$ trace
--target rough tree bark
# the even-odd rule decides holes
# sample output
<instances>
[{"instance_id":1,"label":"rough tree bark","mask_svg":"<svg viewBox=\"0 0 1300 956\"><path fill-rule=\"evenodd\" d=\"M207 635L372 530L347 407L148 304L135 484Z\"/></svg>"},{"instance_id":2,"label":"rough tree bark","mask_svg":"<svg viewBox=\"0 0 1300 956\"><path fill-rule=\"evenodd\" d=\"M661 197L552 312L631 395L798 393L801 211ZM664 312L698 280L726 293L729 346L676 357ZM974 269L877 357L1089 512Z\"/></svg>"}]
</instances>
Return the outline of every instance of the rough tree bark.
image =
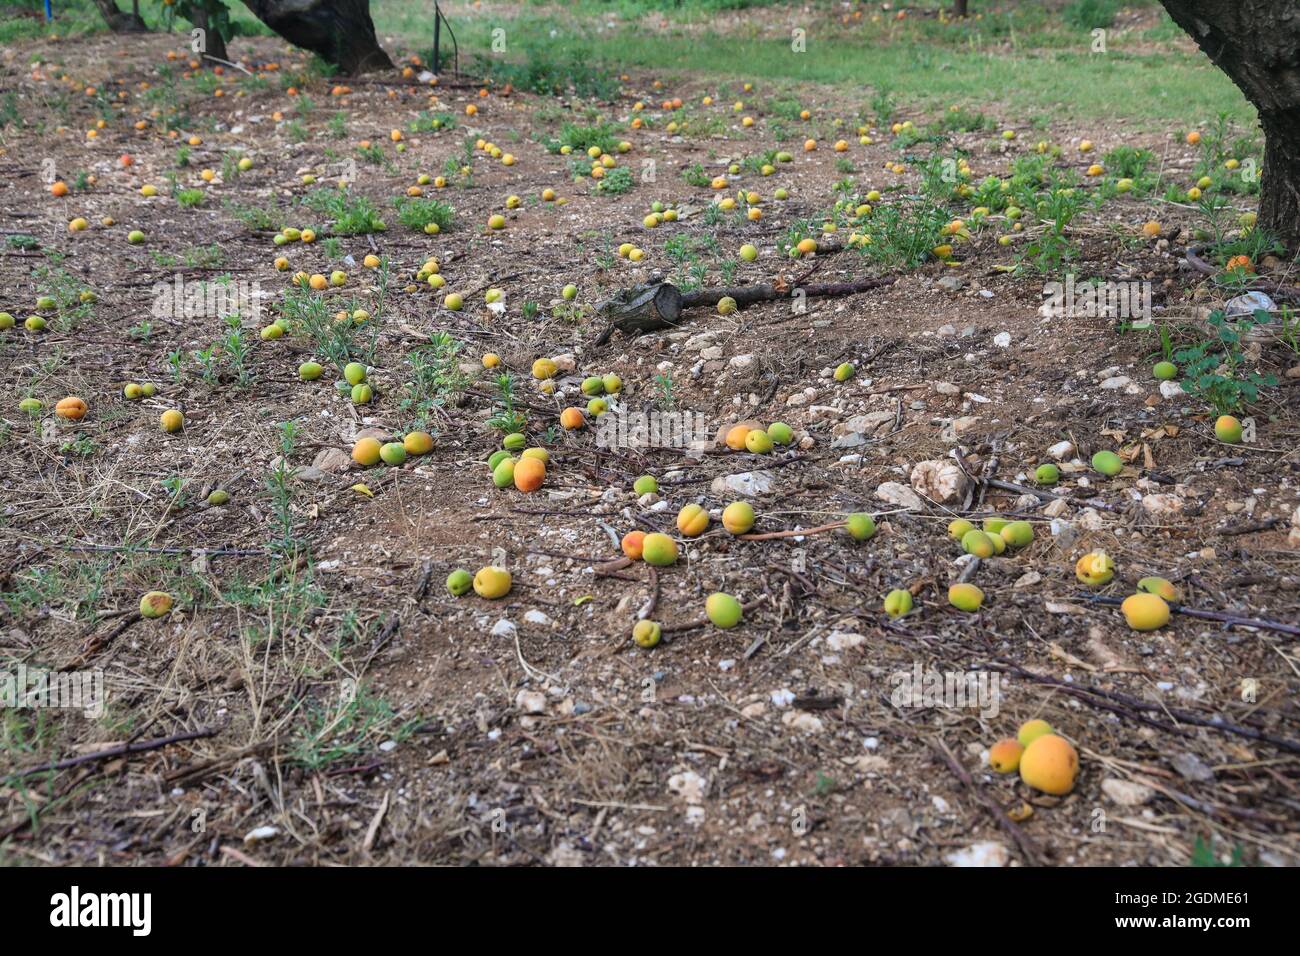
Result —
<instances>
[{"instance_id":1,"label":"rough tree bark","mask_svg":"<svg viewBox=\"0 0 1300 956\"><path fill-rule=\"evenodd\" d=\"M1300 5L1290 0L1160 0L1173 19L1230 78L1256 108L1265 137L1265 153L1262 173L1259 227L1278 236L1291 249L1300 248Z\"/></svg>"},{"instance_id":2,"label":"rough tree bark","mask_svg":"<svg viewBox=\"0 0 1300 956\"><path fill-rule=\"evenodd\" d=\"M968 4L967 0L954 0L953 7L953 16L960 18L968 17Z\"/></svg>"},{"instance_id":3,"label":"rough tree bark","mask_svg":"<svg viewBox=\"0 0 1300 956\"><path fill-rule=\"evenodd\" d=\"M193 26L204 31L204 46L201 55L206 55L218 60L229 62L229 56L226 45L225 39L217 30L212 28L209 22L208 13L201 4L193 4L188 15Z\"/></svg>"},{"instance_id":4,"label":"rough tree bark","mask_svg":"<svg viewBox=\"0 0 1300 956\"><path fill-rule=\"evenodd\" d=\"M378 44L369 9L369 0L244 0L245 5L265 24L294 45L313 51L349 74L393 68L393 63Z\"/></svg>"},{"instance_id":5,"label":"rough tree bark","mask_svg":"<svg viewBox=\"0 0 1300 956\"><path fill-rule=\"evenodd\" d=\"M94 0L95 5L99 10L111 32L146 32L148 28L138 13L138 2L133 3L133 10L129 13L122 11L117 5L115 0Z\"/></svg>"}]
</instances>

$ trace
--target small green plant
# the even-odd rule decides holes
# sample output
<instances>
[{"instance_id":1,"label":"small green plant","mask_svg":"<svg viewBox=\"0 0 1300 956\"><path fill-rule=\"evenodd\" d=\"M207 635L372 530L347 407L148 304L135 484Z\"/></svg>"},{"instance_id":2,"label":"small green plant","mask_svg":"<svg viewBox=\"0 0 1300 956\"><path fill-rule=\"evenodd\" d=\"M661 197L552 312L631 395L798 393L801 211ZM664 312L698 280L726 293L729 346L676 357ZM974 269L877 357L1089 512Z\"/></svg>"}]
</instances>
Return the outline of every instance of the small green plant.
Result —
<instances>
[{"instance_id":1,"label":"small green plant","mask_svg":"<svg viewBox=\"0 0 1300 956\"><path fill-rule=\"evenodd\" d=\"M301 202L304 206L321 216L328 218L332 223L332 232L341 235L361 235L384 231L387 227L370 200L362 195L352 195L347 189L321 188L308 193Z\"/></svg>"},{"instance_id":2,"label":"small green plant","mask_svg":"<svg viewBox=\"0 0 1300 956\"><path fill-rule=\"evenodd\" d=\"M294 535L295 523L292 506L293 492L292 481L294 470L289 462L295 452L298 429L296 423L287 420L281 424L279 437L280 453L268 471L265 481L265 489L271 503L271 508L279 533L279 540L273 543L273 548L286 558L296 554L302 545Z\"/></svg>"},{"instance_id":3,"label":"small green plant","mask_svg":"<svg viewBox=\"0 0 1300 956\"><path fill-rule=\"evenodd\" d=\"M611 195L621 195L631 190L636 183L632 171L626 167L615 167L606 171L605 175L597 183L595 191Z\"/></svg>"},{"instance_id":4,"label":"small green plant","mask_svg":"<svg viewBox=\"0 0 1300 956\"><path fill-rule=\"evenodd\" d=\"M510 373L503 373L497 377L496 382L498 393L497 405L493 416L487 421L489 426L505 434L522 432L526 426L526 418L516 407L515 385L513 377Z\"/></svg>"},{"instance_id":5,"label":"small green plant","mask_svg":"<svg viewBox=\"0 0 1300 956\"><path fill-rule=\"evenodd\" d=\"M1176 351L1172 359L1183 372L1182 388L1185 392L1207 402L1219 416L1239 411L1257 400L1260 387L1277 385L1276 377L1261 375L1244 367L1244 357L1240 347L1243 337L1255 324L1266 325L1272 321L1267 311L1259 310L1252 316L1230 321L1222 310L1215 310L1207 319L1212 334L1204 340Z\"/></svg>"},{"instance_id":6,"label":"small green plant","mask_svg":"<svg viewBox=\"0 0 1300 956\"><path fill-rule=\"evenodd\" d=\"M204 191L196 188L190 188L177 191L176 198L178 204L184 208L195 208L202 205L205 197Z\"/></svg>"},{"instance_id":7,"label":"small green plant","mask_svg":"<svg viewBox=\"0 0 1300 956\"><path fill-rule=\"evenodd\" d=\"M410 424L410 429L427 430L439 410L456 403L471 379L460 367L461 344L444 330L431 335L429 342L412 350L406 355L411 377L403 387L398 403L399 411Z\"/></svg>"},{"instance_id":8,"label":"small green plant","mask_svg":"<svg viewBox=\"0 0 1300 956\"><path fill-rule=\"evenodd\" d=\"M655 374L653 381L658 391L657 403L662 411L672 411L676 405L676 400L673 381L670 374L665 373Z\"/></svg>"},{"instance_id":9,"label":"small green plant","mask_svg":"<svg viewBox=\"0 0 1300 956\"><path fill-rule=\"evenodd\" d=\"M394 201L400 223L408 228L423 232L429 224L436 224L441 232L452 228L454 221L454 208L438 200L420 197L396 197Z\"/></svg>"},{"instance_id":10,"label":"small green plant","mask_svg":"<svg viewBox=\"0 0 1300 956\"><path fill-rule=\"evenodd\" d=\"M706 187L710 185L711 179L706 172L700 163L694 163L681 173L683 178L689 185L699 187Z\"/></svg>"},{"instance_id":11,"label":"small green plant","mask_svg":"<svg viewBox=\"0 0 1300 956\"><path fill-rule=\"evenodd\" d=\"M1234 845L1228 862L1222 862L1216 857L1212 840L1208 841L1198 835L1195 841L1191 857L1191 867L1217 868L1240 867L1244 866L1244 854L1243 847L1239 843Z\"/></svg>"}]
</instances>

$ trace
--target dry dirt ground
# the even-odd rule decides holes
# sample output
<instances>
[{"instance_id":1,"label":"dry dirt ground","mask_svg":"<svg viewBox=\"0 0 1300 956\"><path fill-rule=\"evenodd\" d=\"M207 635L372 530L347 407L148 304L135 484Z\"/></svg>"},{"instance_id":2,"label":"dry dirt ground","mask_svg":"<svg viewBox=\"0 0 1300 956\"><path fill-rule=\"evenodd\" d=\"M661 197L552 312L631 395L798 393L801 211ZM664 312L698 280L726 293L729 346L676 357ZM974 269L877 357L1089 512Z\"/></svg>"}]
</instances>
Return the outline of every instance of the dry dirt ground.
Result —
<instances>
[{"instance_id":1,"label":"dry dirt ground","mask_svg":"<svg viewBox=\"0 0 1300 956\"><path fill-rule=\"evenodd\" d=\"M1 63L24 124L6 126L0 163L0 220L8 243L0 260L0 306L20 323L0 333L1 653L6 667L102 673L106 713L5 708L0 858L11 864L945 864L1294 864L1300 855L1296 632L1177 615L1159 631L1135 633L1112 604L1147 574L1169 578L1191 608L1300 625L1300 550L1287 539L1300 497L1297 355L1274 338L1252 347L1251 366L1278 379L1251 408L1256 440L1232 447L1215 440L1209 406L1184 394L1164 398L1151 374L1160 338L1097 320L1040 316L1044 274L1004 272L1026 240L998 247L999 227L976 230L956 258L889 270L850 251L793 262L777 246L799 218L819 226L848 159L863 189L893 187L883 205L919 187L885 128L865 147L851 134L855 109L827 90L805 94L817 117L786 144L796 156L768 178L746 170L731 185L763 194L761 222L704 213L715 194L680 177L694 163L724 175L728 161L774 148L767 114L745 131L730 108L740 89L654 88L652 75L626 77L624 97L602 108L633 147L619 164L658 172L623 196L602 195L541 144L584 104L453 86L368 78L340 97L319 77L290 97L280 79L302 61L268 39L241 45L250 62L280 62L264 82L208 74L160 95L169 37L17 45ZM1223 294L1179 257L1196 219L1191 207L1119 198L1073 223L1080 276L1151 281L1157 315L1185 345ZM593 307L610 292L657 275L687 275L681 236L699 239L706 285L814 274L817 282L896 274L893 286L851 297L687 312L680 328L595 344L604 323ZM585 373L621 376L617 410L700 412L711 433L742 420L789 422L796 441L771 453L599 447L594 427L567 433L555 425ZM318 344L300 332L261 340L297 270L325 274L345 270L347 285L315 295L373 313L356 342L373 345L374 402L356 406L335 387L336 366L314 383L297 379ZM675 530L677 509L695 501L715 512L737 497L715 480L757 471L771 488L752 497L759 532L812 528L861 510L876 514L878 534L860 543L841 531L742 541L713 523L670 568L612 567L626 531ZM395 468L360 469L345 462L359 430L401 435L412 422L409 354L438 331L461 343L445 402L430 414L435 450ZM1086 167L1072 144L1148 146L1177 181L1195 161L1179 130L1140 143L1084 129L1025 130L1009 147L992 131L955 135L977 176L1000 175L1040 137L1066 146L1058 165ZM1075 744L1082 768L1072 793L1050 797L988 767L988 747L1037 716ZM157 317L155 286L228 277L263 289L261 321L244 321L243 381L230 348L194 358L231 331L222 316ZM545 485L534 495L494 487L484 461L501 445L499 389L478 359L500 354L531 440L552 454ZM363 138L380 145L383 163L360 162L351 193L370 196L389 228L331 243L331 222L299 205L307 172L330 184ZM1032 522L1034 541L972 570L986 601L977 614L949 607L946 588L967 566L948 522L1011 514ZM455 206L455 225L432 237L399 225L390 200L461 154L466 135L496 143L519 159L512 167L472 151L472 179L427 192ZM924 460L958 461L973 480L955 502L889 503L878 490ZM717 135L673 137L663 127L630 130L633 102L716 96ZM442 581L458 566L473 571L503 557L515 581L506 598L451 597ZM972 704L908 692L899 675L977 675L992 695ZM1072 442L1055 501L982 481L1028 485L1059 442ZM744 622L728 631L703 622L704 597L718 590L746 602ZM1084 595L1074 560L1100 548L1115 558L1115 580ZM431 254L467 306L457 313L414 274ZM562 357L558 392L545 395L528 370L543 357ZM662 622L665 640L649 651L630 641L638 614ZM1127 467L1108 480L1086 467L1097 449L1119 450ZM171 614L142 620L136 607L151 589L174 595ZM890 621L881 600L894 587L912 591L915 611ZM656 199L688 213L651 231L640 224ZM272 244L276 227L317 226L316 243ZM423 109L454 115L455 129L408 131ZM234 213L255 206L279 210L271 229L247 227ZM524 199L498 234L484 226L511 193ZM80 422L49 415L70 394L89 405ZM639 499L630 485L642 473L658 476L660 495ZM372 251L388 259L388 281L359 264ZM172 188L203 190L201 206L181 208ZM127 382L157 384L152 398L126 400ZM161 412L183 410L183 431L161 431ZM646 250L638 264L612 254L622 241ZM485 308L485 289L505 289L503 314ZM237 153L255 160L241 175L221 160ZM102 753L127 741L150 748L129 756ZM76 189L51 196L49 169ZM50 320L42 333L21 326L34 311ZM761 250L754 264L735 257L746 241ZM842 384L829 371L845 361L857 374ZM575 309L559 298L567 282L579 286ZM1138 234L1157 218L1165 239Z\"/></svg>"}]
</instances>

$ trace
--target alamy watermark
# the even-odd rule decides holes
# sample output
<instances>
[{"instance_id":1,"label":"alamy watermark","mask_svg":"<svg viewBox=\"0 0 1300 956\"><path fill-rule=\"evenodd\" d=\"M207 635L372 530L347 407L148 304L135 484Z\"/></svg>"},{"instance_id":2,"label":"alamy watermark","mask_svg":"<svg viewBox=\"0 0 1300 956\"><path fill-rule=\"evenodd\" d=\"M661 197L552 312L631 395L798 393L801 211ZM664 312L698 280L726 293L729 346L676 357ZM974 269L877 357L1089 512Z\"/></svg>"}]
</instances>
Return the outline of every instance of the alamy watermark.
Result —
<instances>
[{"instance_id":1,"label":"alamy watermark","mask_svg":"<svg viewBox=\"0 0 1300 956\"><path fill-rule=\"evenodd\" d=\"M198 318L223 318L235 314L255 323L259 320L261 309L261 285L259 280L186 281L180 274L176 274L171 283L163 282L155 283L152 289L153 301L151 312L155 318L189 319Z\"/></svg>"},{"instance_id":2,"label":"alamy watermark","mask_svg":"<svg viewBox=\"0 0 1300 956\"><path fill-rule=\"evenodd\" d=\"M99 669L76 671L50 671L38 668L30 669L20 662L13 671L0 671L0 707L19 709L27 708L80 710L86 718L97 719L104 715L104 673Z\"/></svg>"},{"instance_id":3,"label":"alamy watermark","mask_svg":"<svg viewBox=\"0 0 1300 956\"><path fill-rule=\"evenodd\" d=\"M890 699L894 707L901 709L917 709L943 707L953 709L969 708L978 710L982 718L994 718L1000 713L1001 676L1000 672L978 671L941 671L931 668L924 668L918 660L911 671L898 671L889 676L893 689Z\"/></svg>"},{"instance_id":4,"label":"alamy watermark","mask_svg":"<svg viewBox=\"0 0 1300 956\"><path fill-rule=\"evenodd\" d=\"M643 411L611 410L597 417L596 445L603 448L636 448L655 447L706 448L712 443L713 435L704 413L685 411Z\"/></svg>"},{"instance_id":5,"label":"alamy watermark","mask_svg":"<svg viewBox=\"0 0 1300 956\"><path fill-rule=\"evenodd\" d=\"M1152 316L1152 283L1145 280L1114 282L1091 281L1077 282L1075 274L1068 272L1064 282L1047 282L1043 291L1046 300L1040 310L1044 316L1051 317L1150 320Z\"/></svg>"}]
</instances>

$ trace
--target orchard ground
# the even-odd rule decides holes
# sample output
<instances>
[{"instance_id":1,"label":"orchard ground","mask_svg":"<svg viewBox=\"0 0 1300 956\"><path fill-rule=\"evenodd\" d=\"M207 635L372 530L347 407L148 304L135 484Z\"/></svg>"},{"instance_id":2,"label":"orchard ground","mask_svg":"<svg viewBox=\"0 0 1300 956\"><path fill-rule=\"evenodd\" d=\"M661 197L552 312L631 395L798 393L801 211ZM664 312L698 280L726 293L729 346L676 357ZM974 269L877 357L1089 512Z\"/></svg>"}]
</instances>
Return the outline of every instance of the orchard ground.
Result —
<instances>
[{"instance_id":1,"label":"orchard ground","mask_svg":"<svg viewBox=\"0 0 1300 956\"><path fill-rule=\"evenodd\" d=\"M0 306L18 325L0 332L1 670L99 675L105 709L0 708L0 858L9 863L941 864L948 862L1175 865L1298 862L1295 633L1176 614L1159 630L1134 632L1114 605L1149 574L1172 580L1189 608L1297 626L1300 562L1292 516L1300 505L1300 329L1289 312L1221 324L1217 309L1258 279L1281 301L1294 293L1291 260L1249 226L1261 145L1233 87L1149 5L1119 12L1098 55L1085 22L992 9L978 23L943 24L931 9L783 8L661 14L645 6L506 9L506 52L486 60L494 21L482 7L451 7L469 63L496 82L421 81L427 18L374 3L381 42L411 73L335 81L273 37L238 38L231 48L254 72L191 70L180 34L50 36L26 24L3 33ZM600 343L602 299L657 276L690 289L894 279L861 295L687 310L679 327ZM708 448L609 446L598 427L560 428L586 376L620 377L611 414L706 423ZM989 747L1039 717L1075 744L1081 771L1069 795L1050 797L988 767ZM551 458L539 492L495 488L487 464L516 417ZM1034 540L972 567L946 526L957 517L1023 517ZM1044 310L1046 284L1080 289L1091 279L1150 303L1150 321ZM814 528L871 511L878 532L743 540L721 528L720 509L742 497L755 507L757 533ZM350 462L358 436L397 437L430 431L435 448L396 467ZM618 565L620 536L639 528L679 538L675 566ZM790 423L795 441L759 455L713 440L749 420ZM504 599L449 594L446 576L503 561L514 577ZM958 462L954 500L906 498L921 461ZM1092 589L1076 580L1075 560L1097 550L1115 559L1115 578ZM721 590L747 607L735 629L705 624L705 598ZM360 405L336 385L348 360L368 365L374 399ZM964 573L985 595L975 614L949 606L947 587ZM703 537L681 538L674 517L690 503L715 513ZM1220 412L1248 419L1246 441L1225 445L1213 432ZM511 26L527 37L558 35L525 69ZM1201 372L1162 386L1151 369L1162 358ZM896 588L912 592L913 612L891 621L882 602ZM632 643L639 615L664 625L658 647ZM1117 452L1124 470L1107 478L1088 467L1095 451ZM552 395L530 373L539 357L560 366ZM294 286L297 271L346 279L320 291ZM138 614L152 590L175 599L161 618ZM790 52L790 30L808 15L808 53ZM595 180L584 149L595 144L614 162ZM66 395L86 401L80 421L52 415ZM94 756L127 741L152 748L126 758ZM734 475L758 475L756 495L724 488ZM286 227L314 230L315 242L274 241ZM862 64L816 53L819 34ZM1046 461L1063 472L1052 489L1033 483ZM638 498L633 480L656 475L659 495ZM788 248L809 237L824 251L795 259ZM433 256L445 289L416 276ZM184 412L180 432L159 427L169 409ZM154 384L153 396L126 398L127 383ZM656 202L678 219L645 226Z\"/></svg>"}]
</instances>

